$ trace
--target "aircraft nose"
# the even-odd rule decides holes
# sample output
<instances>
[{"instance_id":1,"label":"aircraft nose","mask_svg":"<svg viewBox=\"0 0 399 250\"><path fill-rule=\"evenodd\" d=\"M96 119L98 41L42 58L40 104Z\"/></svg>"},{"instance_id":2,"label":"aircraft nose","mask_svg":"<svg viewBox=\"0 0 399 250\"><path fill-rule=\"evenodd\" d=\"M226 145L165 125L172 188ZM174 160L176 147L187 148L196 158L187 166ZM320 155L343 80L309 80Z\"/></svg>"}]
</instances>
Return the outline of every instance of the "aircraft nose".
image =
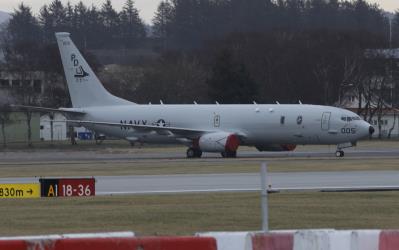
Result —
<instances>
[{"instance_id":1,"label":"aircraft nose","mask_svg":"<svg viewBox=\"0 0 399 250\"><path fill-rule=\"evenodd\" d=\"M369 129L369 134L372 135L373 135L373 134L375 131L374 127L372 126L370 126Z\"/></svg>"}]
</instances>

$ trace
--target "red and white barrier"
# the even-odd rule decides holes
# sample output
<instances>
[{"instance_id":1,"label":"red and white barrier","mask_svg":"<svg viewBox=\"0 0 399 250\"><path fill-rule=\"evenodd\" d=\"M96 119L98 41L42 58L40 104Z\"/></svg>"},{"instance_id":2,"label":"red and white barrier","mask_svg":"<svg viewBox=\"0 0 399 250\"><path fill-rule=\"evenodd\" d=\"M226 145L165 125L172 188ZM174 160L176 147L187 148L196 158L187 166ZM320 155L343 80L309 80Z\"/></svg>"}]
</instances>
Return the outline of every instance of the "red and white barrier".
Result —
<instances>
[{"instance_id":1,"label":"red and white barrier","mask_svg":"<svg viewBox=\"0 0 399 250\"><path fill-rule=\"evenodd\" d=\"M379 250L398 250L399 248L399 232L397 229L396 231L392 230L385 230L381 231L379 239Z\"/></svg>"},{"instance_id":2,"label":"red and white barrier","mask_svg":"<svg viewBox=\"0 0 399 250\"><path fill-rule=\"evenodd\" d=\"M352 232L351 245L351 249L354 250L379 250L379 239L381 230L357 230Z\"/></svg>"},{"instance_id":3,"label":"red and white barrier","mask_svg":"<svg viewBox=\"0 0 399 250\"><path fill-rule=\"evenodd\" d=\"M233 250L252 250L252 233L248 232L209 232L205 233L198 233L195 235L202 237L212 237L216 239L217 244L217 248L218 250L222 249L222 250L226 249Z\"/></svg>"},{"instance_id":4,"label":"red and white barrier","mask_svg":"<svg viewBox=\"0 0 399 250\"><path fill-rule=\"evenodd\" d=\"M282 232L282 233L257 234L253 235L252 242L253 250L292 250L293 248L293 241L294 237L293 233Z\"/></svg>"},{"instance_id":5,"label":"red and white barrier","mask_svg":"<svg viewBox=\"0 0 399 250\"><path fill-rule=\"evenodd\" d=\"M357 230L351 231L347 230L339 231L328 229L325 230L273 231L269 233L249 232L219 232L199 233L193 237L134 237L134 233L130 232L95 234L78 234L56 235L24 237L14 237L0 238L0 250L67 250L71 249L76 250L399 250L399 231L385 230L386 231L374 230Z\"/></svg>"},{"instance_id":6,"label":"red and white barrier","mask_svg":"<svg viewBox=\"0 0 399 250\"><path fill-rule=\"evenodd\" d=\"M44 236L24 237L4 238L0 240L0 250L11 250L217 250L216 241L214 238L208 237L139 237L115 235L117 237L109 237L103 234L98 237L95 235L86 235L87 237L83 235L56 235Z\"/></svg>"},{"instance_id":7,"label":"red and white barrier","mask_svg":"<svg viewBox=\"0 0 399 250\"><path fill-rule=\"evenodd\" d=\"M377 247L379 246L380 230L359 230L351 231L347 230L339 231L331 229L323 229L325 230L272 231L270 233L242 232L219 232L199 233L196 235L216 238L218 250L381 250ZM390 232L384 236L386 244L394 245L396 244L391 237L397 237L399 242L399 233L396 235ZM399 243L396 248L386 248L389 250L399 250Z\"/></svg>"},{"instance_id":8,"label":"red and white barrier","mask_svg":"<svg viewBox=\"0 0 399 250\"><path fill-rule=\"evenodd\" d=\"M133 249L148 250L217 250L216 239L209 237L146 237L142 238L137 238L138 246Z\"/></svg>"}]
</instances>

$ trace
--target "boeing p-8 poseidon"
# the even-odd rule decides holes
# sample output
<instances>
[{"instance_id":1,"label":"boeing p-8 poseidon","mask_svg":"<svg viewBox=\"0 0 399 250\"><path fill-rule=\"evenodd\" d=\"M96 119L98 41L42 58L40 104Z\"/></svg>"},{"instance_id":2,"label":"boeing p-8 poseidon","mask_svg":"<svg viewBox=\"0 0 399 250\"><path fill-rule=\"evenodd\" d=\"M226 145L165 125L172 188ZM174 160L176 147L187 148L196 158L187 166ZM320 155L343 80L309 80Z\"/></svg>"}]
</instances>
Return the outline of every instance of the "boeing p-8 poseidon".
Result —
<instances>
[{"instance_id":1,"label":"boeing p-8 poseidon","mask_svg":"<svg viewBox=\"0 0 399 250\"><path fill-rule=\"evenodd\" d=\"M131 142L154 143L179 143L187 145L187 158L201 157L203 152L218 152L224 157L236 157L238 146L254 146L260 151L287 151L294 150L296 145L337 145L336 157L344 156L343 148L354 146L358 140L367 137L374 132L374 128L353 112L335 107L312 105L282 105L278 104L266 105L257 104L241 105L223 105L219 104L209 105L167 105L163 104L155 105L141 105L122 99L111 94L105 89L72 41L69 33L56 33L57 40L65 73L73 108L63 108L55 110L65 113L73 123L79 124L99 133L114 137L122 138Z\"/></svg>"}]
</instances>

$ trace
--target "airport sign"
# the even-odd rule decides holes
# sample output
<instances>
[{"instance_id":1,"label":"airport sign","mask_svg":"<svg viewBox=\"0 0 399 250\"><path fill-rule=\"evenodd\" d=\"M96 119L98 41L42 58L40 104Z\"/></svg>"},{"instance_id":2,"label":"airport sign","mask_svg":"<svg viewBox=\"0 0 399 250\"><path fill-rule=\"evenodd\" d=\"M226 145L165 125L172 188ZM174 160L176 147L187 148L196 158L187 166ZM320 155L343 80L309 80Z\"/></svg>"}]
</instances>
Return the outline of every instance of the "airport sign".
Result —
<instances>
[{"instance_id":1,"label":"airport sign","mask_svg":"<svg viewBox=\"0 0 399 250\"><path fill-rule=\"evenodd\" d=\"M51 179L40 179L41 189L41 197L76 197L95 196L95 178L53 178Z\"/></svg>"},{"instance_id":2,"label":"airport sign","mask_svg":"<svg viewBox=\"0 0 399 250\"><path fill-rule=\"evenodd\" d=\"M29 184L23 183L25 184L0 184L0 198L39 198L40 196L40 184Z\"/></svg>"}]
</instances>

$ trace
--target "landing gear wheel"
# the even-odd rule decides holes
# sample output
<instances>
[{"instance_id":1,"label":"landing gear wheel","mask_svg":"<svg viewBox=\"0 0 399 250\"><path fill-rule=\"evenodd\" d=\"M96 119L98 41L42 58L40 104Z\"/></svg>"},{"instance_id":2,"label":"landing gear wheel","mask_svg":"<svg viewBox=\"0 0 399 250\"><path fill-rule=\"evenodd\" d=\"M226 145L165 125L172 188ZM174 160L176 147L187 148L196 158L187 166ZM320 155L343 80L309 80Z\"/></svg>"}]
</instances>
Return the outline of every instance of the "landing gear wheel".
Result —
<instances>
[{"instance_id":1,"label":"landing gear wheel","mask_svg":"<svg viewBox=\"0 0 399 250\"><path fill-rule=\"evenodd\" d=\"M196 149L195 152L195 157L197 158L201 158L202 156L202 151L198 149Z\"/></svg>"},{"instance_id":2,"label":"landing gear wheel","mask_svg":"<svg viewBox=\"0 0 399 250\"><path fill-rule=\"evenodd\" d=\"M198 149L192 148L188 148L186 154L188 159L189 158L201 158L202 154L202 151Z\"/></svg>"},{"instance_id":3,"label":"landing gear wheel","mask_svg":"<svg viewBox=\"0 0 399 250\"><path fill-rule=\"evenodd\" d=\"M237 151L224 151L226 152L221 152L222 157L225 158L236 158L237 156Z\"/></svg>"},{"instance_id":4,"label":"landing gear wheel","mask_svg":"<svg viewBox=\"0 0 399 250\"><path fill-rule=\"evenodd\" d=\"M189 148L188 150L187 148L186 154L187 158L194 158L195 156L195 150L193 148Z\"/></svg>"},{"instance_id":5,"label":"landing gear wheel","mask_svg":"<svg viewBox=\"0 0 399 250\"><path fill-rule=\"evenodd\" d=\"M338 150L338 152L337 150L335 154L336 156L337 157L344 157L345 153L344 155L344 151L340 150Z\"/></svg>"}]
</instances>

